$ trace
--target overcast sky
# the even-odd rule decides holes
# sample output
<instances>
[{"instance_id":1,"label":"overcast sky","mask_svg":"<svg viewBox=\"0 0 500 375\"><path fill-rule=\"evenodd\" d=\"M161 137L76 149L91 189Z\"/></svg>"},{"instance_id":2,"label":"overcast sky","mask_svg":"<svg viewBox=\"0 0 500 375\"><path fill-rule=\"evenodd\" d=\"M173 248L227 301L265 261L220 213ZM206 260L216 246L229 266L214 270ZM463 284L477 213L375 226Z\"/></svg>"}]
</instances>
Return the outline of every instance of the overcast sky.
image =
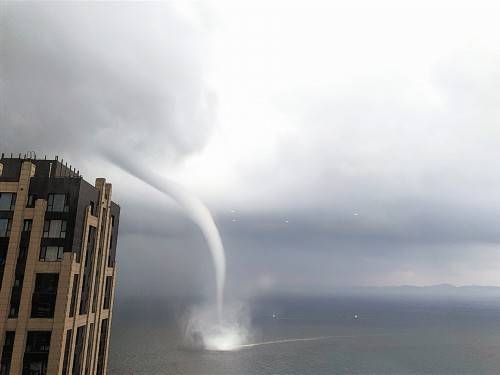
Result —
<instances>
[{"instance_id":1,"label":"overcast sky","mask_svg":"<svg viewBox=\"0 0 500 375\"><path fill-rule=\"evenodd\" d=\"M122 224L119 242L119 290L122 295L182 295L213 292L211 260L199 231L170 200L116 168L102 156L102 149L108 147L181 184L201 197L214 213L225 244L228 260L228 293L243 296L279 291L322 294L333 287L352 285L426 285L439 283L500 285L500 112L500 8L494 2L426 1L421 2L389 1L310 2L212 2L196 3L0 3L0 152L36 151L40 155L58 155L78 167L89 181L104 175L114 184L114 198L122 207Z\"/></svg>"}]
</instances>

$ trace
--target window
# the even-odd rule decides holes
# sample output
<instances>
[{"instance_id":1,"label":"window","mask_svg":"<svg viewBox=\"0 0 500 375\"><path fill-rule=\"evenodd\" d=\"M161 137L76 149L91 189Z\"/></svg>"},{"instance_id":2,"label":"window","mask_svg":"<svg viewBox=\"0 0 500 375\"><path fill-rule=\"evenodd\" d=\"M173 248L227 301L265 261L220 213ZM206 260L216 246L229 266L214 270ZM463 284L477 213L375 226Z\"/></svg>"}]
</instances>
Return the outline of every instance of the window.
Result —
<instances>
[{"instance_id":1,"label":"window","mask_svg":"<svg viewBox=\"0 0 500 375\"><path fill-rule=\"evenodd\" d=\"M5 264L7 253L7 246L2 246L0 249L0 266L4 266Z\"/></svg>"},{"instance_id":2,"label":"window","mask_svg":"<svg viewBox=\"0 0 500 375\"><path fill-rule=\"evenodd\" d=\"M67 198L66 194L49 194L48 196L47 207L47 211L50 212L68 212L69 208L67 205Z\"/></svg>"},{"instance_id":3,"label":"window","mask_svg":"<svg viewBox=\"0 0 500 375\"><path fill-rule=\"evenodd\" d=\"M94 323L91 323L90 326L89 336L88 343L87 353L86 368L85 373L86 375L90 375L90 369L92 357L93 344L94 334Z\"/></svg>"},{"instance_id":4,"label":"window","mask_svg":"<svg viewBox=\"0 0 500 375\"><path fill-rule=\"evenodd\" d=\"M26 352L48 353L50 349L50 345L51 331L32 331L28 333L26 348Z\"/></svg>"},{"instance_id":5,"label":"window","mask_svg":"<svg viewBox=\"0 0 500 375\"><path fill-rule=\"evenodd\" d=\"M109 309L110 307L111 297L112 285L113 279L112 281L112 276L108 276L106 277L105 290L105 294L104 298L103 307L105 309Z\"/></svg>"},{"instance_id":6,"label":"window","mask_svg":"<svg viewBox=\"0 0 500 375\"><path fill-rule=\"evenodd\" d=\"M18 316L19 308L24 277L24 273L20 275L16 275L16 276L12 289L11 297L10 302L9 318L17 318Z\"/></svg>"},{"instance_id":7,"label":"window","mask_svg":"<svg viewBox=\"0 0 500 375\"><path fill-rule=\"evenodd\" d=\"M37 273L36 277L34 293L33 292L32 303L31 318L53 318L56 300L59 274L55 273Z\"/></svg>"},{"instance_id":8,"label":"window","mask_svg":"<svg viewBox=\"0 0 500 375\"><path fill-rule=\"evenodd\" d=\"M77 274L75 274L73 278L72 294L70 307L69 316L72 317L74 316L76 305L77 299L78 285L79 275Z\"/></svg>"},{"instance_id":9,"label":"window","mask_svg":"<svg viewBox=\"0 0 500 375\"><path fill-rule=\"evenodd\" d=\"M26 348L23 361L23 374L43 375L47 374L47 364L50 347L51 333L50 331L29 331L27 337L26 344Z\"/></svg>"},{"instance_id":10,"label":"window","mask_svg":"<svg viewBox=\"0 0 500 375\"><path fill-rule=\"evenodd\" d=\"M5 340L2 353L2 357L0 365L0 374L4 375L8 375L10 372L11 359L12 359L13 346L15 337L15 331L6 331L5 336Z\"/></svg>"},{"instance_id":11,"label":"window","mask_svg":"<svg viewBox=\"0 0 500 375\"><path fill-rule=\"evenodd\" d=\"M10 219L0 219L0 237L10 237L12 222Z\"/></svg>"},{"instance_id":12,"label":"window","mask_svg":"<svg viewBox=\"0 0 500 375\"><path fill-rule=\"evenodd\" d=\"M81 372L81 367L82 363L81 362L84 345L85 330L86 326L80 326L82 327L78 327L76 336L74 353L72 374L75 375L79 375Z\"/></svg>"},{"instance_id":13,"label":"window","mask_svg":"<svg viewBox=\"0 0 500 375\"><path fill-rule=\"evenodd\" d=\"M23 232L30 232L32 228L32 220L30 219L25 219L23 225Z\"/></svg>"},{"instance_id":14,"label":"window","mask_svg":"<svg viewBox=\"0 0 500 375\"><path fill-rule=\"evenodd\" d=\"M66 228L67 224L66 220L45 220L44 227L43 237L46 238L65 238L66 234Z\"/></svg>"},{"instance_id":15,"label":"window","mask_svg":"<svg viewBox=\"0 0 500 375\"><path fill-rule=\"evenodd\" d=\"M89 225L89 229L87 239L87 249L85 263L85 268L91 267L91 263L93 262L95 248L96 240L96 231L94 227Z\"/></svg>"},{"instance_id":16,"label":"window","mask_svg":"<svg viewBox=\"0 0 500 375\"><path fill-rule=\"evenodd\" d=\"M91 201L90 204L90 214L94 215L95 205L93 201Z\"/></svg>"},{"instance_id":17,"label":"window","mask_svg":"<svg viewBox=\"0 0 500 375\"><path fill-rule=\"evenodd\" d=\"M36 194L29 194L28 197L27 203L27 207L34 207L36 202L37 196Z\"/></svg>"},{"instance_id":18,"label":"window","mask_svg":"<svg viewBox=\"0 0 500 375\"><path fill-rule=\"evenodd\" d=\"M81 298L79 314L82 315L88 313L88 306L89 300L90 290L92 279L92 268L94 261L94 254L96 245L95 241L96 233L96 229L90 225L88 233L87 245L87 249L84 267L84 271L82 281Z\"/></svg>"},{"instance_id":19,"label":"window","mask_svg":"<svg viewBox=\"0 0 500 375\"><path fill-rule=\"evenodd\" d=\"M18 259L18 263L22 263L25 264L29 248L28 249L28 244L20 244L19 251Z\"/></svg>"},{"instance_id":20,"label":"window","mask_svg":"<svg viewBox=\"0 0 500 375\"><path fill-rule=\"evenodd\" d=\"M72 331L71 329L67 330L67 331L65 343L65 347L63 363L62 375L67 375L68 372L69 356L71 348L71 341Z\"/></svg>"},{"instance_id":21,"label":"window","mask_svg":"<svg viewBox=\"0 0 500 375\"><path fill-rule=\"evenodd\" d=\"M3 276L4 272L6 257L7 257L8 243L5 242L5 241L1 241L4 243L0 243L0 288L1 290L3 280ZM0 373L1 375L1 371Z\"/></svg>"},{"instance_id":22,"label":"window","mask_svg":"<svg viewBox=\"0 0 500 375\"><path fill-rule=\"evenodd\" d=\"M104 373L104 359L107 348L108 323L108 319L103 319L101 323L101 328L99 340L99 346L97 362L97 369L96 374L99 375L103 375Z\"/></svg>"},{"instance_id":23,"label":"window","mask_svg":"<svg viewBox=\"0 0 500 375\"><path fill-rule=\"evenodd\" d=\"M89 291L89 279L85 273L83 275L82 282L80 303L79 314L82 315L87 314L88 303Z\"/></svg>"},{"instance_id":24,"label":"window","mask_svg":"<svg viewBox=\"0 0 500 375\"><path fill-rule=\"evenodd\" d=\"M40 258L38 258L42 261L59 261L63 259L63 247L61 246L42 246L41 249L40 254Z\"/></svg>"},{"instance_id":25,"label":"window","mask_svg":"<svg viewBox=\"0 0 500 375\"><path fill-rule=\"evenodd\" d=\"M13 211L15 206L16 198L16 194L14 193L0 193L0 211Z\"/></svg>"}]
</instances>

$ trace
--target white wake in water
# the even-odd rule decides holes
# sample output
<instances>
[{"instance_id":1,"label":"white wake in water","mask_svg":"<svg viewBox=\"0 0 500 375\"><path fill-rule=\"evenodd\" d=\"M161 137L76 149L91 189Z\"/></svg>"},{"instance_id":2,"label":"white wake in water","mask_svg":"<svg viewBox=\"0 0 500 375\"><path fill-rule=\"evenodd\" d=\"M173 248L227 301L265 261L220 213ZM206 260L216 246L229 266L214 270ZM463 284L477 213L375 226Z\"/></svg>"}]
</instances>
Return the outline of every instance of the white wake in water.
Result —
<instances>
[{"instance_id":1,"label":"white wake in water","mask_svg":"<svg viewBox=\"0 0 500 375\"><path fill-rule=\"evenodd\" d=\"M246 344L241 344L238 349L250 348L255 347L268 345L289 343L293 342L310 341L314 341L334 339L347 338L356 338L378 336L386 336L386 334L367 334L363 335L341 335L323 336L303 338L294 338L277 340Z\"/></svg>"}]
</instances>

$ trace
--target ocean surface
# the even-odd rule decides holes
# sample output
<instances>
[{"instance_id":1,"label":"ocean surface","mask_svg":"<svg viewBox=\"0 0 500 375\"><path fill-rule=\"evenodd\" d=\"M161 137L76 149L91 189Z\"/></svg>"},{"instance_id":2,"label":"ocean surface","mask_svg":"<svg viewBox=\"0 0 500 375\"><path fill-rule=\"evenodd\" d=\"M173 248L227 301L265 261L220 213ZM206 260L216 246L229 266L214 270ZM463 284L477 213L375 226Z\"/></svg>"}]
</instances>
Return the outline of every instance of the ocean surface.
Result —
<instances>
[{"instance_id":1,"label":"ocean surface","mask_svg":"<svg viewBox=\"0 0 500 375\"><path fill-rule=\"evenodd\" d=\"M179 318L182 314L182 307L173 312L157 301L122 301L116 305L110 345L109 370L110 375L139 374L205 374L253 375L258 374L495 374L500 374L500 298L429 297L381 296L338 296L327 298L299 298L271 297L250 303L252 335L248 342L258 344L237 351L227 352L212 352L192 349L185 344Z\"/></svg>"}]
</instances>

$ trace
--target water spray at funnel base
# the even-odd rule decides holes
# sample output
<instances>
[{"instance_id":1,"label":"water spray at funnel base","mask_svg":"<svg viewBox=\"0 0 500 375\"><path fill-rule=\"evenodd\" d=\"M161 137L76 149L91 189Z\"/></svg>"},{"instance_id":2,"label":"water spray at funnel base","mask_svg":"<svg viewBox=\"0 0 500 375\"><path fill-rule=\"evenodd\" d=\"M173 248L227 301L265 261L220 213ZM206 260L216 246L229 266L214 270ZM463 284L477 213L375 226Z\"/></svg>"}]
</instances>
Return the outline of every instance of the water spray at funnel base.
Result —
<instances>
[{"instance_id":1,"label":"water spray at funnel base","mask_svg":"<svg viewBox=\"0 0 500 375\"><path fill-rule=\"evenodd\" d=\"M223 321L214 324L214 318L215 312L207 307L193 308L188 315L185 328L185 336L186 342L190 347L195 348L216 351L231 351L241 349L249 337L249 312L241 305L235 303L225 307Z\"/></svg>"},{"instance_id":2,"label":"water spray at funnel base","mask_svg":"<svg viewBox=\"0 0 500 375\"><path fill-rule=\"evenodd\" d=\"M233 350L239 347L246 335L242 333L242 326L233 319L229 320L223 318L224 306L223 298L226 268L225 254L220 234L213 218L208 209L200 200L183 189L177 184L162 177L150 170L146 170L143 165L138 165L115 154L108 151L107 156L113 163L150 186L173 199L177 204L183 208L191 220L200 228L206 241L212 257L216 276L216 301L217 311L215 315L211 313L193 315L191 323L186 330L186 334L198 339L192 340L200 343L206 350Z\"/></svg>"}]
</instances>

